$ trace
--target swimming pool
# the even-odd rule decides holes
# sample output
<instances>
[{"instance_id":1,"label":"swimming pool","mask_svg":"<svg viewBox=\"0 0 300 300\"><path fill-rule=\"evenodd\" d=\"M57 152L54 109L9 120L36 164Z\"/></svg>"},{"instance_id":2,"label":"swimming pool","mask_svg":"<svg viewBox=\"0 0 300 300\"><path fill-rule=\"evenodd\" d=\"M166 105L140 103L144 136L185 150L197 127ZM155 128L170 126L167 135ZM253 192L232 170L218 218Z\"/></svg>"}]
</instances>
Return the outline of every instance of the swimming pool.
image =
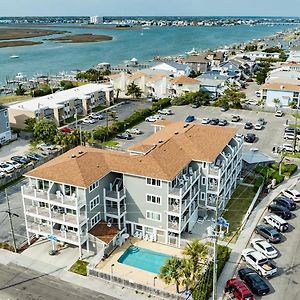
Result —
<instances>
[{"instance_id":1,"label":"swimming pool","mask_svg":"<svg viewBox=\"0 0 300 300\"><path fill-rule=\"evenodd\" d=\"M160 269L161 267L167 259L171 258L171 256L157 252L142 248L135 246L130 246L122 255L118 260L119 263L121 263L141 269L153 273L158 274L160 273Z\"/></svg>"}]
</instances>

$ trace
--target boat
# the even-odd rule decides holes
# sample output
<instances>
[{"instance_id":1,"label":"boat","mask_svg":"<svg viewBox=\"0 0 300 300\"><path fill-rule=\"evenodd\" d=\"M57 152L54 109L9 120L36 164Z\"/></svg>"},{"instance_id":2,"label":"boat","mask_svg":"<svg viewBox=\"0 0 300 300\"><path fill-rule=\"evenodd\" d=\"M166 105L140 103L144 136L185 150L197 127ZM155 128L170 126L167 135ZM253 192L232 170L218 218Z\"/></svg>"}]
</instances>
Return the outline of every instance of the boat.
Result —
<instances>
[{"instance_id":1,"label":"boat","mask_svg":"<svg viewBox=\"0 0 300 300\"><path fill-rule=\"evenodd\" d=\"M194 47L191 51L186 52L186 54L190 55L194 55L198 53Z\"/></svg>"},{"instance_id":2,"label":"boat","mask_svg":"<svg viewBox=\"0 0 300 300\"><path fill-rule=\"evenodd\" d=\"M20 57L16 55L15 55L11 55L10 58L12 59L16 59Z\"/></svg>"}]
</instances>

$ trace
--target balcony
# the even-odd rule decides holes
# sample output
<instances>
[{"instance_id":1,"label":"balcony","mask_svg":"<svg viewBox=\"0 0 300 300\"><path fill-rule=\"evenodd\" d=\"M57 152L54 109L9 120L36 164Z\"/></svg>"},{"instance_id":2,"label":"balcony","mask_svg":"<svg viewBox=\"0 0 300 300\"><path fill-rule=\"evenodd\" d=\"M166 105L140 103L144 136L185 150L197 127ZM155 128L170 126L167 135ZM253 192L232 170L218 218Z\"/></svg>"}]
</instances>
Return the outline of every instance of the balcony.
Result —
<instances>
[{"instance_id":1,"label":"balcony","mask_svg":"<svg viewBox=\"0 0 300 300\"><path fill-rule=\"evenodd\" d=\"M194 172L189 174L185 174L180 178L178 179L178 183L172 188L170 187L169 195L179 196L182 197L185 193L193 184L200 174L200 170L198 170Z\"/></svg>"},{"instance_id":2,"label":"balcony","mask_svg":"<svg viewBox=\"0 0 300 300\"><path fill-rule=\"evenodd\" d=\"M121 191L117 191L107 190L106 193L106 198L110 198L116 200L122 200L125 196L125 191L123 188Z\"/></svg>"},{"instance_id":3,"label":"balcony","mask_svg":"<svg viewBox=\"0 0 300 300\"><path fill-rule=\"evenodd\" d=\"M39 190L34 187L26 185L22 186L23 195L25 195L31 197L35 199L40 199L49 202L50 204L62 206L76 207L77 205L80 207L84 205L85 203L84 201L80 201L79 197L62 195L62 194L58 192L55 194L44 191Z\"/></svg>"},{"instance_id":4,"label":"balcony","mask_svg":"<svg viewBox=\"0 0 300 300\"><path fill-rule=\"evenodd\" d=\"M213 165L215 166L210 166L209 169L209 175L215 176L219 176L220 175L220 171L222 168L218 166Z\"/></svg>"},{"instance_id":5,"label":"balcony","mask_svg":"<svg viewBox=\"0 0 300 300\"><path fill-rule=\"evenodd\" d=\"M168 228L172 230L179 230L179 222L175 221L168 221Z\"/></svg>"},{"instance_id":6,"label":"balcony","mask_svg":"<svg viewBox=\"0 0 300 300\"><path fill-rule=\"evenodd\" d=\"M118 213L118 209L119 208L115 207L106 206L106 213L112 215L119 217L120 216L125 212L126 212L126 208L125 206L121 206L120 209L120 214Z\"/></svg>"}]
</instances>

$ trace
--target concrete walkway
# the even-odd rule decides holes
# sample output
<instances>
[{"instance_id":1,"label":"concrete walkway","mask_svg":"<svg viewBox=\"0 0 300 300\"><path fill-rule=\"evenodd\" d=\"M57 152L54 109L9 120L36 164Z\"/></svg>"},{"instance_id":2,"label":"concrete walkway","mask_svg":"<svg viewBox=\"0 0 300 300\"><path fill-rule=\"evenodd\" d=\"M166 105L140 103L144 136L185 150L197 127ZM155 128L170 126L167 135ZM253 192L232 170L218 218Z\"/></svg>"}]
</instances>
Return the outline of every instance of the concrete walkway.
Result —
<instances>
[{"instance_id":1,"label":"concrete walkway","mask_svg":"<svg viewBox=\"0 0 300 300\"><path fill-rule=\"evenodd\" d=\"M11 263L45 274L50 275L72 284L114 297L117 298L127 300L138 300L149 299L147 294L138 293L134 290L125 288L96 278L82 276L65 270L64 268L60 268L54 265L39 261L31 258L25 255L19 254L4 250L0 249L0 263L6 265ZM151 295L151 299L158 299L152 295Z\"/></svg>"},{"instance_id":2,"label":"concrete walkway","mask_svg":"<svg viewBox=\"0 0 300 300\"><path fill-rule=\"evenodd\" d=\"M219 300L224 299L224 295L223 291L227 280L231 278L235 275L240 263L241 257L241 251L246 248L248 244L252 237L254 229L259 222L262 216L265 212L269 203L284 189L295 186L299 182L300 176L297 171L297 175L292 176L290 179L284 182L276 188L269 193L257 206L250 215L248 220L239 236L238 241L234 244L230 244L228 245L232 250L229 260L226 264L219 278L217 286L217 299Z\"/></svg>"}]
</instances>

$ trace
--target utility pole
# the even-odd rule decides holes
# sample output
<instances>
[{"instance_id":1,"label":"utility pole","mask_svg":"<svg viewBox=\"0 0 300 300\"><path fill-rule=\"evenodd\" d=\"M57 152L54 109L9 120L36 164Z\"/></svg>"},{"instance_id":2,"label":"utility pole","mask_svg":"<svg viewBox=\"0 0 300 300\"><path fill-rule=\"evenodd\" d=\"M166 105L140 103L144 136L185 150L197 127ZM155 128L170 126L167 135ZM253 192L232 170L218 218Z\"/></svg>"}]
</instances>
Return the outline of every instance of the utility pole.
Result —
<instances>
[{"instance_id":1,"label":"utility pole","mask_svg":"<svg viewBox=\"0 0 300 300\"><path fill-rule=\"evenodd\" d=\"M219 204L219 196L217 196L216 201L215 219L215 223L214 240L213 250L214 254L213 267L213 300L217 300L217 269L218 271L217 263L218 241L218 237L219 233L217 231L218 214Z\"/></svg>"},{"instance_id":2,"label":"utility pole","mask_svg":"<svg viewBox=\"0 0 300 300\"><path fill-rule=\"evenodd\" d=\"M12 216L16 216L18 217L20 216L16 214L11 212L10 204L9 199L7 193L7 189L5 189L5 197L7 202L8 210L6 211L9 217L10 224L12 237L13 241L14 249L15 252L17 252L16 242L14 232L12 220Z\"/></svg>"}]
</instances>

